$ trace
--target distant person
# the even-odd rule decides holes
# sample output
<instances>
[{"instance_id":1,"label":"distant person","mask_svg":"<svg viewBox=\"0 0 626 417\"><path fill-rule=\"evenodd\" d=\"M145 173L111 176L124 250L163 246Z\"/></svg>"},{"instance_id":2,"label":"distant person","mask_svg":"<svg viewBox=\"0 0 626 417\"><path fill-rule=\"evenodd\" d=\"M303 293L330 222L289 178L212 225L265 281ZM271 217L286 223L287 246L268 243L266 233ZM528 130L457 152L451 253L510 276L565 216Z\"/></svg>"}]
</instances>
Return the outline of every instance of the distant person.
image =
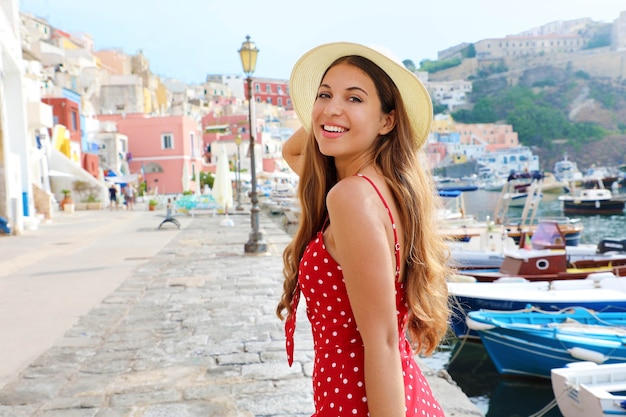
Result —
<instances>
[{"instance_id":1,"label":"distant person","mask_svg":"<svg viewBox=\"0 0 626 417\"><path fill-rule=\"evenodd\" d=\"M178 220L174 218L173 213L173 203L171 198L168 198L166 206L166 212L165 219L159 224L158 228L160 229L162 225L169 222L174 224L179 228L180 228L180 224Z\"/></svg>"},{"instance_id":2,"label":"distant person","mask_svg":"<svg viewBox=\"0 0 626 417\"><path fill-rule=\"evenodd\" d=\"M447 265L447 246L438 228L437 209L440 204L423 149L433 120L432 102L427 91L417 77L398 62L372 49L354 43L334 43L320 46L308 52L295 64L290 81L292 103L303 127L294 133L283 146L284 159L299 176L298 197L302 208L296 234L284 252L284 277L283 294L276 311L280 318L286 312L287 361L293 363L295 318L300 296L305 299L314 340L313 394L316 416L349 417L355 416L388 417L443 417L444 413L414 358L415 354L432 354L446 333L450 314L446 279L451 272Z\"/></svg>"},{"instance_id":3,"label":"distant person","mask_svg":"<svg viewBox=\"0 0 626 417\"><path fill-rule=\"evenodd\" d=\"M116 210L117 210L119 202L118 200L117 193L117 188L115 184L111 184L108 190L109 192L110 210L113 210L114 205Z\"/></svg>"},{"instance_id":4,"label":"distant person","mask_svg":"<svg viewBox=\"0 0 626 417\"><path fill-rule=\"evenodd\" d=\"M128 184L125 188L125 200L127 207L128 210L133 210L135 198L135 192L134 187L132 184Z\"/></svg>"}]
</instances>

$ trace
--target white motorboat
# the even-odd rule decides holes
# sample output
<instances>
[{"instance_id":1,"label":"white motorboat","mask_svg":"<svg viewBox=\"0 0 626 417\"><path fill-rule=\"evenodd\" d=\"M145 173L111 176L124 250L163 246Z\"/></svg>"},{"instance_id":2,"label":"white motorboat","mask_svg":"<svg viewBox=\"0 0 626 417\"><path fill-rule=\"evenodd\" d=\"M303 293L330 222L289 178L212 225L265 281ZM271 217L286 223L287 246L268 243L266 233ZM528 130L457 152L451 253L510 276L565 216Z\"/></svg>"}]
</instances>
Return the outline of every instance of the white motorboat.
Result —
<instances>
[{"instance_id":1,"label":"white motorboat","mask_svg":"<svg viewBox=\"0 0 626 417\"><path fill-rule=\"evenodd\" d=\"M564 417L604 417L620 415L626 415L626 363L606 364L597 364L593 362L574 362L562 368L551 369L551 381L555 399L560 411Z\"/></svg>"}]
</instances>

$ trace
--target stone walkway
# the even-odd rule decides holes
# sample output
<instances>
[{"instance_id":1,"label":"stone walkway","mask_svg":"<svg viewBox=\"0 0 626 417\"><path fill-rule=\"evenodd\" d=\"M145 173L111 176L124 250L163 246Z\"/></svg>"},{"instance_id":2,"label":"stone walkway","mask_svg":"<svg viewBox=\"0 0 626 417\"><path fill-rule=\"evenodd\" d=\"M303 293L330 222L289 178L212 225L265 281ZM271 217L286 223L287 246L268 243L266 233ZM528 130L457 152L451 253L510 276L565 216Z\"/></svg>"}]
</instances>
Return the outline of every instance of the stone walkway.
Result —
<instances>
[{"instance_id":1,"label":"stone walkway","mask_svg":"<svg viewBox=\"0 0 626 417\"><path fill-rule=\"evenodd\" d=\"M313 355L310 331L304 312L299 314L294 367L289 368L286 361L282 324L274 314L282 283L282 250L290 238L277 223L262 214L260 221L271 250L265 255L244 255L243 250L250 228L250 215L230 215L235 223L234 227L219 226L223 216L182 217L180 230L157 230L158 222L154 221L154 230L138 231L147 240L161 233L170 233L172 237L156 256L139 265L111 292L85 314L53 345L0 389L0 417L7 417L287 417L310 416L313 411L311 377ZM424 371L448 416L482 416L444 372L436 372L424 367Z\"/></svg>"}]
</instances>

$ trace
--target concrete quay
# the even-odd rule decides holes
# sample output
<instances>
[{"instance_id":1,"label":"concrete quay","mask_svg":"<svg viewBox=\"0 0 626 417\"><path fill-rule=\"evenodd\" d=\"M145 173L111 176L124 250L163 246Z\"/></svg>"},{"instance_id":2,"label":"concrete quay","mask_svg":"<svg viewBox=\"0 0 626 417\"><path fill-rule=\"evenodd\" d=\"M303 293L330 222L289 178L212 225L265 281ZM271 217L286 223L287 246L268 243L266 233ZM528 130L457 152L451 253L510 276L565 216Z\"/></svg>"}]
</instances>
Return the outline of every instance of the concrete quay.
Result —
<instances>
[{"instance_id":1,"label":"concrete quay","mask_svg":"<svg viewBox=\"0 0 626 417\"><path fill-rule=\"evenodd\" d=\"M283 325L273 313L282 288L282 249L291 240L278 223L262 214L260 226L265 232L270 252L262 255L246 255L243 250L251 227L249 213L230 215L235 227L220 226L224 215L179 216L180 230L170 223L156 229L163 218L139 205L135 211L89 211L57 214L52 222L18 236L0 238L0 399L0 417L287 417L310 416L313 412L311 379L313 355L311 334L304 310L299 313L295 340L296 350L294 366L287 366ZM419 362L447 416L483 416L443 370L433 370Z\"/></svg>"}]
</instances>

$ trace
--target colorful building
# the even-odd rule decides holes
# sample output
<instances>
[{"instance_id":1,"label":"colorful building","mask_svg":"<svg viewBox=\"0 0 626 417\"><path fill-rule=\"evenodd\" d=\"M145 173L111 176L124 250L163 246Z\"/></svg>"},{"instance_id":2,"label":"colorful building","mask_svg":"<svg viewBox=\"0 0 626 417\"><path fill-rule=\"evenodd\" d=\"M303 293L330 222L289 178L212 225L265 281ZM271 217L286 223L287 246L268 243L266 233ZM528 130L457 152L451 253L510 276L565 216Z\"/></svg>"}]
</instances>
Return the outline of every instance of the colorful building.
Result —
<instances>
[{"instance_id":1,"label":"colorful building","mask_svg":"<svg viewBox=\"0 0 626 417\"><path fill-rule=\"evenodd\" d=\"M265 103L280 107L286 110L292 110L293 106L289 95L288 84L287 80L268 79L260 78L253 78L253 92L254 98L257 103ZM244 83L247 83L244 78ZM246 97L248 95L246 91Z\"/></svg>"},{"instance_id":2,"label":"colorful building","mask_svg":"<svg viewBox=\"0 0 626 417\"><path fill-rule=\"evenodd\" d=\"M153 117L139 113L123 115L99 115L98 119L102 121L111 121L116 123L118 132L128 137L128 160L131 174L140 174L141 181L145 181L148 192L157 192L161 194L178 194L184 191L195 191L197 182L193 180L198 177L199 172L208 170L207 164L203 163L203 146L200 125L193 119L186 116L175 116Z\"/></svg>"}]
</instances>

